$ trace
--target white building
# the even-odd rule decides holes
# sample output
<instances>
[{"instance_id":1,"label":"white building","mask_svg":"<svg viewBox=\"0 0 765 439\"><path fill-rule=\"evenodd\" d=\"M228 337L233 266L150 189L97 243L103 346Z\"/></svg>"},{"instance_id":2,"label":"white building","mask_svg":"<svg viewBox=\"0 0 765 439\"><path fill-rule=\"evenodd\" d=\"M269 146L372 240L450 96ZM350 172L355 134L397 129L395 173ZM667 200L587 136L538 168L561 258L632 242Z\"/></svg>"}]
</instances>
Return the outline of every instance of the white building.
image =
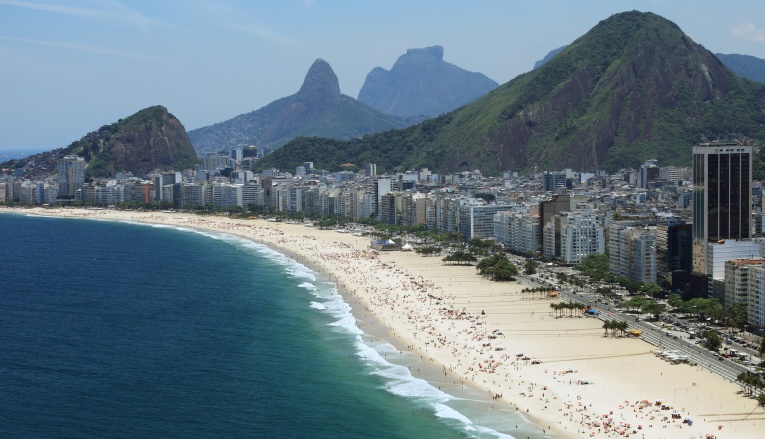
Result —
<instances>
[{"instance_id":1,"label":"white building","mask_svg":"<svg viewBox=\"0 0 765 439\"><path fill-rule=\"evenodd\" d=\"M497 212L504 211L509 211L514 207L510 205L500 205L496 204L488 205L484 204L482 200L473 199L467 204L460 205L459 210L459 231L467 240L476 238L483 239L490 239L494 237L494 216Z\"/></svg>"},{"instance_id":2,"label":"white building","mask_svg":"<svg viewBox=\"0 0 765 439\"><path fill-rule=\"evenodd\" d=\"M583 258L591 254L605 253L605 233L596 212L590 209L584 209L580 211L565 212L560 215L561 260L568 264L579 264Z\"/></svg>"},{"instance_id":3,"label":"white building","mask_svg":"<svg viewBox=\"0 0 765 439\"><path fill-rule=\"evenodd\" d=\"M749 279L749 289L747 299L747 322L757 328L762 328L765 324L765 267L762 265L750 266L748 275Z\"/></svg>"},{"instance_id":4,"label":"white building","mask_svg":"<svg viewBox=\"0 0 765 439\"><path fill-rule=\"evenodd\" d=\"M512 251L521 253L536 252L540 246L540 217L536 214L530 214L527 208L520 211L505 211L499 212L494 215L494 239L503 244Z\"/></svg>"}]
</instances>

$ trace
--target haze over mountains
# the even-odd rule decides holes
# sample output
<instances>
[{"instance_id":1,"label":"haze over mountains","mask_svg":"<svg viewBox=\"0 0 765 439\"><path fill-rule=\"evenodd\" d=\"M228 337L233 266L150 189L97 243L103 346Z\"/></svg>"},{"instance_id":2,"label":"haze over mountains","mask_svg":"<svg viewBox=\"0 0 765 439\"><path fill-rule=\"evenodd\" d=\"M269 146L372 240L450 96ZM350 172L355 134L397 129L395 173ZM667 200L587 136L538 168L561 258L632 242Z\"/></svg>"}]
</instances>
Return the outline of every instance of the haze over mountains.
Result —
<instances>
[{"instance_id":1,"label":"haze over mountains","mask_svg":"<svg viewBox=\"0 0 765 439\"><path fill-rule=\"evenodd\" d=\"M374 68L367 76L358 96L358 100L384 113L401 116L418 116L423 115L431 117L448 112L473 101L496 88L499 84L482 74L468 71L443 60L443 46L432 46L427 48L410 49L396 61L390 71L380 67Z\"/></svg>"},{"instance_id":2,"label":"haze over mountains","mask_svg":"<svg viewBox=\"0 0 765 439\"><path fill-rule=\"evenodd\" d=\"M314 161L317 167L334 170L342 163L377 163L380 172L425 167L441 172L479 169L493 175L505 170L543 170L569 167L581 170L614 169L638 166L643 160L657 158L662 164L689 165L691 146L702 141L741 140L761 144L765 137L765 86L739 77L721 61L754 67L764 60L740 55L715 55L694 42L673 23L657 15L633 11L613 15L570 44L545 57L539 67L492 90L465 106L409 127L417 118L387 115L341 93L337 77L327 62L319 59L311 66L299 91L262 108L221 123L191 131L187 138L181 124L162 107L151 107L114 124L99 128L61 151L89 158L88 175L105 176L124 169L138 174L192 164L196 159L189 140L199 154L215 152L242 144L282 147L260 161L259 167L290 169L306 161ZM489 79L444 62L441 46L408 50L389 71L379 68L371 71L359 97L370 100L375 91L389 112L405 104L414 114L437 105L459 106L456 100L437 101L448 89L475 90ZM29 159L42 163L41 155Z\"/></svg>"},{"instance_id":3,"label":"haze over mountains","mask_svg":"<svg viewBox=\"0 0 765 439\"><path fill-rule=\"evenodd\" d=\"M301 161L314 161L317 166L335 170L340 163L376 162L384 170L426 167L443 172L478 169L494 175L503 170L558 169L568 167L581 170L614 169L639 165L643 160L655 158L664 164L689 165L692 146L698 142L737 139L761 143L765 136L765 86L741 78L722 64L715 55L694 42L675 24L655 14L633 11L614 15L602 21L540 68L519 76L468 105L443 116L423 122L405 130L378 134L347 142L324 139L299 139L266 158L260 166L274 166L289 169Z\"/></svg>"},{"instance_id":4,"label":"haze over mountains","mask_svg":"<svg viewBox=\"0 0 765 439\"><path fill-rule=\"evenodd\" d=\"M387 115L363 104L351 97L341 94L338 79L329 64L321 59L317 59L310 68L300 89L296 94L277 100L259 109L210 126L193 130L188 133L192 143L199 154L214 152L244 144L251 144L263 147L277 148L293 138L300 136L317 136L340 139L351 139L365 134L406 127L420 119L406 118Z\"/></svg>"}]
</instances>

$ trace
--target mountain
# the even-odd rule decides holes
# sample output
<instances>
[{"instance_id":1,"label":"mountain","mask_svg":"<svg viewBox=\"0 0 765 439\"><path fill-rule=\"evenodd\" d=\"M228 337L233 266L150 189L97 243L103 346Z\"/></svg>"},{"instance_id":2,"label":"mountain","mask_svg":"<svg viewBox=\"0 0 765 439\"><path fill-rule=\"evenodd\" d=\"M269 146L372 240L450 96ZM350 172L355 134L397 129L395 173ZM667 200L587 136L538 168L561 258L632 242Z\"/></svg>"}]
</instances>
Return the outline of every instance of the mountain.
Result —
<instances>
[{"instance_id":1,"label":"mountain","mask_svg":"<svg viewBox=\"0 0 765 439\"><path fill-rule=\"evenodd\" d=\"M720 61L737 74L742 77L747 78L760 83L765 84L765 60L750 55L730 54L723 54L717 53L716 55Z\"/></svg>"},{"instance_id":2,"label":"mountain","mask_svg":"<svg viewBox=\"0 0 765 439\"><path fill-rule=\"evenodd\" d=\"M562 51L568 46L565 45L551 51L541 60L537 61L534 65L533 69L536 69L540 67L546 63L555 56Z\"/></svg>"},{"instance_id":3,"label":"mountain","mask_svg":"<svg viewBox=\"0 0 765 439\"><path fill-rule=\"evenodd\" d=\"M765 86L739 77L721 63L713 54L694 42L673 23L655 14L633 11L613 15L601 22L540 68L519 76L466 106L403 131L384 133L340 144L320 139L301 139L279 151L262 164L288 169L303 161L314 161L316 165L336 168L339 163L377 162L381 170L408 169L423 166L442 172L479 169L492 176L504 170L560 169L568 167L580 170L609 169L638 166L645 159L658 159L662 165L690 165L692 146L698 142L739 139L761 143L765 137Z\"/></svg>"},{"instance_id":4,"label":"mountain","mask_svg":"<svg viewBox=\"0 0 765 439\"><path fill-rule=\"evenodd\" d=\"M715 56L728 68L739 76L764 84L765 84L765 60L750 55L730 54L726 54L716 53ZM566 45L549 52L543 59L535 63L534 68L535 69L543 65L567 47Z\"/></svg>"},{"instance_id":5,"label":"mountain","mask_svg":"<svg viewBox=\"0 0 765 439\"><path fill-rule=\"evenodd\" d=\"M190 131L189 136L193 145L199 154L215 152L242 144L250 144L275 148L298 136L318 136L340 139L351 139L365 134L405 127L421 119L395 117L384 114L359 102L351 97L341 94L337 77L328 63L321 59L317 59L310 68L300 89L296 94L277 100L258 110L237 116L229 120Z\"/></svg>"},{"instance_id":6,"label":"mountain","mask_svg":"<svg viewBox=\"0 0 765 439\"><path fill-rule=\"evenodd\" d=\"M89 133L65 148L60 148L28 156L23 159L8 161L0 164L0 168L16 169L24 168L24 178L41 179L55 173L58 159L66 155L76 155L86 158L86 177L107 178L120 171L128 171L140 176L155 170L181 170L191 168L199 161L181 122L161 106L154 106L142 110L128 117Z\"/></svg>"},{"instance_id":7,"label":"mountain","mask_svg":"<svg viewBox=\"0 0 765 439\"><path fill-rule=\"evenodd\" d=\"M384 113L401 116L416 116L423 115L432 117L451 111L484 95L498 86L496 82L480 73L470 72L443 60L443 46L433 46L425 48L407 50L406 54L399 57L390 71L377 66L368 74L358 96L358 100Z\"/></svg>"},{"instance_id":8,"label":"mountain","mask_svg":"<svg viewBox=\"0 0 765 439\"><path fill-rule=\"evenodd\" d=\"M181 122L161 106L154 106L142 110L128 117L110 125L106 125L86 135L62 150L62 155L78 155L84 157L87 162L86 175L93 177L110 177L120 171L128 171L138 175L143 175L154 170L185 169L192 167L198 160L190 141Z\"/></svg>"}]
</instances>

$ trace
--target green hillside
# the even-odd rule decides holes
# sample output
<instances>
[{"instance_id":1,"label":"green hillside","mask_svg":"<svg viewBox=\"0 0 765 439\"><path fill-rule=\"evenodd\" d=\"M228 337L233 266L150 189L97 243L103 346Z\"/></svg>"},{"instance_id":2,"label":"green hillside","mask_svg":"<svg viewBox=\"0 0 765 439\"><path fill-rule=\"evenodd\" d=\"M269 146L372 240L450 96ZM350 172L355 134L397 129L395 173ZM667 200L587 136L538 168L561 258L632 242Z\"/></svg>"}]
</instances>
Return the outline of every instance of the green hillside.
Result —
<instances>
[{"instance_id":1,"label":"green hillside","mask_svg":"<svg viewBox=\"0 0 765 439\"><path fill-rule=\"evenodd\" d=\"M401 131L386 132L347 142L337 142L314 138L295 140L265 159L259 166L289 168L305 161L324 163L331 169L341 163L377 162L385 170L414 168L424 166L443 172L479 169L493 175L505 170L555 169L569 167L581 170L614 169L638 165L646 159L656 158L664 165L689 165L692 145L703 141L739 139L760 143L765 139L765 86L739 77L729 70L711 53L691 40L674 23L654 14L633 11L614 15L602 21L541 67L516 78L472 103L444 116Z\"/></svg>"},{"instance_id":2,"label":"green hillside","mask_svg":"<svg viewBox=\"0 0 765 439\"><path fill-rule=\"evenodd\" d=\"M128 171L138 175L143 175L154 170L187 169L192 167L198 160L182 124L162 106L154 106L142 110L126 118L112 124L106 125L74 142L62 151L62 155L80 155L87 161L86 176L108 178L120 171Z\"/></svg>"}]
</instances>

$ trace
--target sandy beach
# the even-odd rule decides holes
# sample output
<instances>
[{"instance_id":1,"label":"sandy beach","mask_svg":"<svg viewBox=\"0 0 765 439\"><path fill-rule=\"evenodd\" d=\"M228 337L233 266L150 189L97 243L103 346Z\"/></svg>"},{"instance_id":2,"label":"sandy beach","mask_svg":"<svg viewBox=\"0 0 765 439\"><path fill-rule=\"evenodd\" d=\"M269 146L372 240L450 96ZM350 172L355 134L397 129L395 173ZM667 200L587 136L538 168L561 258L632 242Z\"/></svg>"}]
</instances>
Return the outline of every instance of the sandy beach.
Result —
<instances>
[{"instance_id":1,"label":"sandy beach","mask_svg":"<svg viewBox=\"0 0 765 439\"><path fill-rule=\"evenodd\" d=\"M383 326L397 347L417 352L429 363L443 371L443 381L473 386L509 410L518 410L546 431L560 437L716 438L759 438L765 430L765 411L741 393L741 387L697 367L685 364L673 365L653 355L655 347L639 339L604 337L601 320L592 317L555 318L549 305L556 300L524 298L520 292L525 286L517 282L497 283L479 277L474 267L444 265L439 257L424 257L411 252L375 252L369 248L370 239L296 224L189 214L77 209L4 209L0 211L68 217L83 217L154 223L224 232L265 244L333 279L353 308L360 326ZM655 403L661 399L672 409L664 411ZM693 419L692 425L683 422L684 417ZM680 419L672 419L672 410L676 411Z\"/></svg>"}]
</instances>

